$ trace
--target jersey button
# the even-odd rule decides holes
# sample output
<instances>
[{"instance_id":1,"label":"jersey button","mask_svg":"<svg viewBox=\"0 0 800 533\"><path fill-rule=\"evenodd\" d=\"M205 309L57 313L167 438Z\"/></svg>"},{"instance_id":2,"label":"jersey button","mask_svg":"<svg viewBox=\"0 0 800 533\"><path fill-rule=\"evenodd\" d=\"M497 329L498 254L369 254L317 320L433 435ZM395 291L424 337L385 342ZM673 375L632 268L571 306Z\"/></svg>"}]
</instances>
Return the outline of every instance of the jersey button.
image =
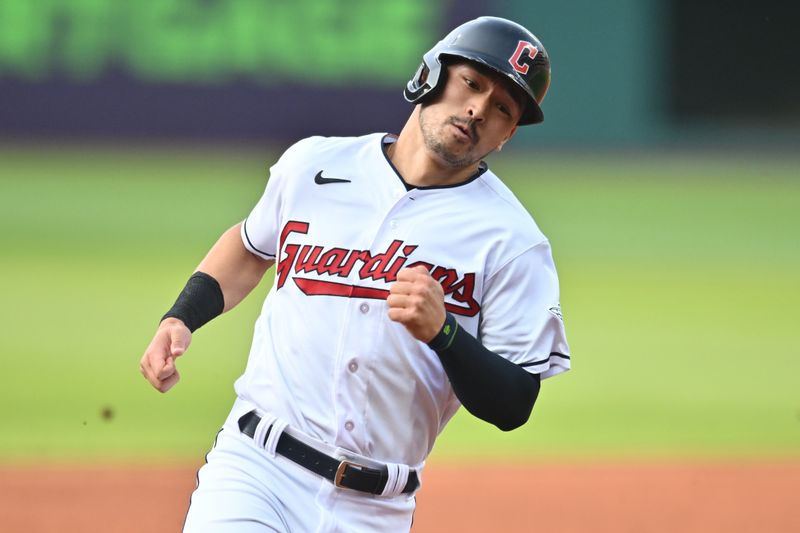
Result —
<instances>
[{"instance_id":1,"label":"jersey button","mask_svg":"<svg viewBox=\"0 0 800 533\"><path fill-rule=\"evenodd\" d=\"M349 371L353 373L354 373L358 370L359 366L356 360L354 359L349 362L348 367Z\"/></svg>"},{"instance_id":2,"label":"jersey button","mask_svg":"<svg viewBox=\"0 0 800 533\"><path fill-rule=\"evenodd\" d=\"M347 431L352 431L354 428L354 424L353 422L348 420L348 421L345 422L344 426Z\"/></svg>"},{"instance_id":3,"label":"jersey button","mask_svg":"<svg viewBox=\"0 0 800 533\"><path fill-rule=\"evenodd\" d=\"M366 303L362 303L359 307L360 311L365 314L369 311L369 305Z\"/></svg>"}]
</instances>

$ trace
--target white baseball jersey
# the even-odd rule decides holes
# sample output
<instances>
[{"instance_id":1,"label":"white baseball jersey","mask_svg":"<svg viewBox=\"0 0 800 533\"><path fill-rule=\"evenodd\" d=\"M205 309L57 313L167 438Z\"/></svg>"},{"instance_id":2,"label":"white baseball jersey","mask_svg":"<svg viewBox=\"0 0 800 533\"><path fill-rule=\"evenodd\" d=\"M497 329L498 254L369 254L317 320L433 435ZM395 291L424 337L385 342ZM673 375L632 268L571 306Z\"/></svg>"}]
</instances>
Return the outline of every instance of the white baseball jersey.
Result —
<instances>
[{"instance_id":1,"label":"white baseball jersey","mask_svg":"<svg viewBox=\"0 0 800 533\"><path fill-rule=\"evenodd\" d=\"M276 261L275 281L257 321L246 371L235 383L238 397L288 423L290 427L313 438L382 461L421 466L442 429L460 406L436 353L388 318L385 298L400 268L424 264L444 288L446 308L466 331L477 337L488 349L546 379L570 368L570 359L560 311L558 282L548 241L509 189L488 168L461 185L408 189L385 154L383 144L394 140L383 133L354 138L308 138L293 145L273 167L263 196L242 225L242 239L249 252Z\"/></svg>"}]
</instances>

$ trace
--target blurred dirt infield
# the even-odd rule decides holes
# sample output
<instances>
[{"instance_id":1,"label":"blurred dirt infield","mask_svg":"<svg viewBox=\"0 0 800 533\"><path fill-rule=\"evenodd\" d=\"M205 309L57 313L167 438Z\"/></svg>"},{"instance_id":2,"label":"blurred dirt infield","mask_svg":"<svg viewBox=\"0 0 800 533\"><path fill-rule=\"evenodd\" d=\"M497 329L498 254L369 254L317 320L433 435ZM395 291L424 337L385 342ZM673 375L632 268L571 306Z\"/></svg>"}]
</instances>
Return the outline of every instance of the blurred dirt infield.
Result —
<instances>
[{"instance_id":1,"label":"blurred dirt infield","mask_svg":"<svg viewBox=\"0 0 800 533\"><path fill-rule=\"evenodd\" d=\"M509 466L431 464L425 471L413 529L413 533L452 532L702 532L800 532L800 460L765 463L643 463ZM12 533L69 532L135 532L163 533L179 531L195 478L194 468L40 468L0 467L0 531Z\"/></svg>"}]
</instances>

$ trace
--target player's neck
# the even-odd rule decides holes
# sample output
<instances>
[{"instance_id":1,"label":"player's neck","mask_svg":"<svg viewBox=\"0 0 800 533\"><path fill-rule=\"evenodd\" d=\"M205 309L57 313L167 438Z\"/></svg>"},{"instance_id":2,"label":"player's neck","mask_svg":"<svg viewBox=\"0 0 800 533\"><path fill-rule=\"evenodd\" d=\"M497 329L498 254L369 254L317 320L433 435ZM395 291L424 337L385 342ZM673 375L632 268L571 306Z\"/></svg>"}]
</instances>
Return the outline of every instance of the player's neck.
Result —
<instances>
[{"instance_id":1,"label":"player's neck","mask_svg":"<svg viewBox=\"0 0 800 533\"><path fill-rule=\"evenodd\" d=\"M456 184L466 181L476 174L479 168L479 163L462 168L453 168L441 162L427 150L419 126L417 112L412 114L398 137L397 141L387 147L387 155L406 183L415 187L439 186Z\"/></svg>"}]
</instances>

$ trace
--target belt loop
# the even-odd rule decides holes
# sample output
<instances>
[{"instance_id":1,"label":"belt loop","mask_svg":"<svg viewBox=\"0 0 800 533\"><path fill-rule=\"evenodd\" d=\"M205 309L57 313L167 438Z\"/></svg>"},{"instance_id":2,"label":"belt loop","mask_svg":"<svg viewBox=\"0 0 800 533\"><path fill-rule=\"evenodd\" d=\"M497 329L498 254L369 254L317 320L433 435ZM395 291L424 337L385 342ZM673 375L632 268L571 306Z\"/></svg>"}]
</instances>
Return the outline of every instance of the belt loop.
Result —
<instances>
[{"instance_id":1,"label":"belt loop","mask_svg":"<svg viewBox=\"0 0 800 533\"><path fill-rule=\"evenodd\" d=\"M271 430L267 436L264 445L265 450L272 456L275 456L279 439L288 425L287 423L279 419L274 420Z\"/></svg>"},{"instance_id":2,"label":"belt loop","mask_svg":"<svg viewBox=\"0 0 800 533\"><path fill-rule=\"evenodd\" d=\"M381 494L384 497L393 497L401 494L407 483L410 470L409 466L405 464L387 463L388 477L386 484Z\"/></svg>"},{"instance_id":3,"label":"belt loop","mask_svg":"<svg viewBox=\"0 0 800 533\"><path fill-rule=\"evenodd\" d=\"M266 415L260 419L256 427L252 438L257 445L267 450L273 457L275 453L274 447L271 451L266 448L267 441L271 435L275 433L273 426L277 419L274 415Z\"/></svg>"}]
</instances>

